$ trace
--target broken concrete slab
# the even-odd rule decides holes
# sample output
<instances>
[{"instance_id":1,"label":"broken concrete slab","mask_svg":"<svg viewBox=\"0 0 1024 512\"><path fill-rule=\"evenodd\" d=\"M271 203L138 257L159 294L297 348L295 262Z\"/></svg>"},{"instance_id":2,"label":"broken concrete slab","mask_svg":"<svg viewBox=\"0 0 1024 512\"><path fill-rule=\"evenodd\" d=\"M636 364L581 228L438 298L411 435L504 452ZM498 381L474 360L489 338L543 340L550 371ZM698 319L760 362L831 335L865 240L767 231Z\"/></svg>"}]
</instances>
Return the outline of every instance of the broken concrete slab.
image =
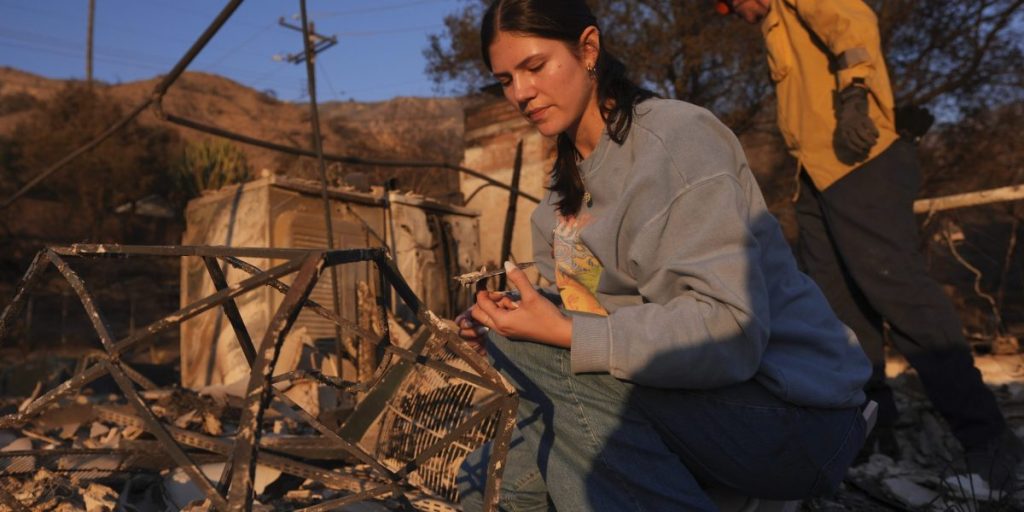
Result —
<instances>
[{"instance_id":1,"label":"broken concrete slab","mask_svg":"<svg viewBox=\"0 0 1024 512\"><path fill-rule=\"evenodd\" d=\"M881 480L883 488L900 501L916 509L920 509L935 502L939 497L939 493L918 484L905 477L888 477Z\"/></svg>"},{"instance_id":2,"label":"broken concrete slab","mask_svg":"<svg viewBox=\"0 0 1024 512\"><path fill-rule=\"evenodd\" d=\"M168 473L163 480L163 486L167 497L172 504L182 508L197 500L202 500L206 497L199 488L182 469L176 468ZM282 471L262 465L257 465L254 485L254 489L257 495L262 494L265 488L281 476ZM206 477L213 482L218 481L225 468L225 463L202 464L200 468Z\"/></svg>"}]
</instances>

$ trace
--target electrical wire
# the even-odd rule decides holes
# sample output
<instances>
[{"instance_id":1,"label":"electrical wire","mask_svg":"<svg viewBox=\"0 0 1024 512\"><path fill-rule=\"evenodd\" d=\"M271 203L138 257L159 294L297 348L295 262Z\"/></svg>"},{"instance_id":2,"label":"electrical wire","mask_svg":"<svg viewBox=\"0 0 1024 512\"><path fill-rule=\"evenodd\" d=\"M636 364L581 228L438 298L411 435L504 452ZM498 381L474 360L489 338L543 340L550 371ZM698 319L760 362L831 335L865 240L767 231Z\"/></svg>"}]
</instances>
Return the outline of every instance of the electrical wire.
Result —
<instances>
[{"instance_id":1,"label":"electrical wire","mask_svg":"<svg viewBox=\"0 0 1024 512\"><path fill-rule=\"evenodd\" d=\"M38 33L23 31L0 26L0 45L4 39L21 44L21 48L29 49L81 59L82 55L81 44L60 38ZM101 62L132 67L139 69L165 71L168 66L155 64L154 62L168 61L173 59L145 53L123 51L119 48L104 47L94 48L94 59ZM250 78L254 76L252 70L228 66L220 66L220 70L230 72L231 76ZM7 46L17 46L11 43Z\"/></svg>"},{"instance_id":2,"label":"electrical wire","mask_svg":"<svg viewBox=\"0 0 1024 512\"><path fill-rule=\"evenodd\" d=\"M387 159L365 158L348 155L324 154L324 160L354 165L368 166L445 169L465 174L484 181L503 189L511 191L511 186L496 180L478 171L466 167L445 162L435 162L415 160L408 161ZM220 137L226 138L238 142L298 156L316 157L316 153L310 150L289 146L255 138L166 113L158 110L157 116L162 119L175 124ZM519 189L519 196L534 203L539 203L540 199Z\"/></svg>"},{"instance_id":3,"label":"electrical wire","mask_svg":"<svg viewBox=\"0 0 1024 512\"><path fill-rule=\"evenodd\" d=\"M451 3L451 0L416 0L414 1L401 3L389 4L372 7L361 8L338 11L330 11L315 13L312 15L319 18L324 18L344 16L350 16L378 12L383 12L403 9L420 5L444 3Z\"/></svg>"},{"instance_id":4,"label":"electrical wire","mask_svg":"<svg viewBox=\"0 0 1024 512\"><path fill-rule=\"evenodd\" d=\"M219 30L241 3L242 0L230 0L206 29L172 68L154 88L151 95L149 95L120 120L112 125L97 137L76 149L66 156L37 174L16 192L0 204L0 210L8 207L45 179L61 169L79 156L90 151L134 119L145 109L163 95Z\"/></svg>"},{"instance_id":5,"label":"electrical wire","mask_svg":"<svg viewBox=\"0 0 1024 512\"><path fill-rule=\"evenodd\" d=\"M338 33L338 35L349 37L374 37L382 35L387 35L401 33L419 32L422 31L444 28L444 24L433 24L429 25L425 25L405 27L390 29L385 29L366 31L351 31Z\"/></svg>"},{"instance_id":6,"label":"electrical wire","mask_svg":"<svg viewBox=\"0 0 1024 512\"><path fill-rule=\"evenodd\" d=\"M81 61L82 57L81 52L73 52L57 49L49 48L33 45L15 43L0 41L0 46L3 46L36 52L39 52ZM93 57L99 62L103 62L141 69L149 71L157 70L161 71L167 68L136 62L128 62L121 60L104 57L97 55Z\"/></svg>"},{"instance_id":7,"label":"electrical wire","mask_svg":"<svg viewBox=\"0 0 1024 512\"><path fill-rule=\"evenodd\" d=\"M333 85L329 75L326 68L321 61L317 60L315 63L319 65L321 72L325 79L325 81L335 100L341 101L340 95L338 94Z\"/></svg>"},{"instance_id":8,"label":"electrical wire","mask_svg":"<svg viewBox=\"0 0 1024 512\"><path fill-rule=\"evenodd\" d=\"M116 23L100 18L97 22L97 29L114 28L117 32L134 34L148 38L152 38L158 34L162 41L174 42L184 44L191 44L192 40L179 37L177 31L172 34L165 33L155 34L152 28L145 30L139 28L135 25ZM70 15L63 11L58 11L27 6L19 4L0 3L0 8L5 9L10 9L33 14L50 19L54 18L68 20L77 22L81 21L81 17ZM251 53L252 56L257 56L257 53ZM80 43L75 43L80 47Z\"/></svg>"},{"instance_id":9,"label":"electrical wire","mask_svg":"<svg viewBox=\"0 0 1024 512\"><path fill-rule=\"evenodd\" d=\"M276 25L276 23L272 22L257 30L239 44L224 52L216 59L212 63L201 66L206 69L218 68L224 60L238 52L243 48L247 46L259 37Z\"/></svg>"}]
</instances>

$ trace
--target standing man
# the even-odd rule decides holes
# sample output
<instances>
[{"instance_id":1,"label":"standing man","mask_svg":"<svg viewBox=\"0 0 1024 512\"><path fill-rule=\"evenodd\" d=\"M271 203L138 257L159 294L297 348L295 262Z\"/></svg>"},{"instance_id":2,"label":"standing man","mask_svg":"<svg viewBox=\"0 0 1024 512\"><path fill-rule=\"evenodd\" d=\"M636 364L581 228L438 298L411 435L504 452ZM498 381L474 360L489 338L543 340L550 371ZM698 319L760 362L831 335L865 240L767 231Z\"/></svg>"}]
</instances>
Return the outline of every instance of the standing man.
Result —
<instances>
[{"instance_id":1,"label":"standing man","mask_svg":"<svg viewBox=\"0 0 1024 512\"><path fill-rule=\"evenodd\" d=\"M866 387L867 397L879 403L878 425L866 448L899 455L892 428L898 412L885 378L883 322L889 323L892 342L917 372L927 394L965 450L967 471L981 476L992 489L1007 489L1013 482L1016 464L1024 454L1021 444L1008 429L991 391L984 384L962 332L956 311L937 283L927 275L923 257L917 249L920 234L911 208L920 187L920 169L914 145L896 135L892 90L881 50L876 14L861 0L717 0L719 13L735 13L750 23L760 23L766 43L771 76L776 85L779 129L799 166L799 196L796 206L800 237L797 254L809 275L820 285L840 319L854 330L875 369Z\"/></svg>"}]
</instances>

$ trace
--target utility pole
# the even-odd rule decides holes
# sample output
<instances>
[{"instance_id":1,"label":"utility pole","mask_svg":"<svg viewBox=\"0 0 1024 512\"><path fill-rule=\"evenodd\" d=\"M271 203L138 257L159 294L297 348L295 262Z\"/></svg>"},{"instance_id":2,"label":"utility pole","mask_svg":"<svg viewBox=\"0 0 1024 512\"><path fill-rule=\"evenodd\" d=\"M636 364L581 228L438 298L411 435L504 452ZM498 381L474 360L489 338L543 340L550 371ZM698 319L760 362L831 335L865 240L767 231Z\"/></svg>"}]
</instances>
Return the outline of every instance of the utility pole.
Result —
<instances>
[{"instance_id":1,"label":"utility pole","mask_svg":"<svg viewBox=\"0 0 1024 512\"><path fill-rule=\"evenodd\" d=\"M286 22L285 16L281 16L278 20L278 25L288 29L302 33L302 38L309 47L309 54L310 58L335 45L338 44L338 35L326 36L322 34L317 34L313 27L313 23L309 22L304 28ZM274 60L278 60L282 58L292 63L301 63L306 61L306 50L304 46L301 52L291 53L282 57L278 55L274 55Z\"/></svg>"},{"instance_id":2,"label":"utility pole","mask_svg":"<svg viewBox=\"0 0 1024 512\"><path fill-rule=\"evenodd\" d=\"M89 0L88 26L87 31L86 80L88 85L91 86L93 81L93 40L94 26L95 4L95 0Z\"/></svg>"},{"instance_id":3,"label":"utility pole","mask_svg":"<svg viewBox=\"0 0 1024 512\"><path fill-rule=\"evenodd\" d=\"M335 246L330 200L328 194L328 188L317 101L314 61L316 55L337 44L337 36L328 37L316 33L313 28L313 23L307 20L306 0L300 0L300 26L288 24L282 16L279 20L279 25L297 31L302 35L303 52L286 56L287 61L294 64L306 63L307 87L309 99L311 129L314 149L316 153L321 185L321 198L323 203L327 248L333 250ZM330 272L334 314L340 318L341 314L337 266L330 266ZM340 326L335 325L338 360L337 370L339 377L342 372L342 360L345 345L343 341ZM355 360L358 375L358 354L350 354Z\"/></svg>"},{"instance_id":4,"label":"utility pole","mask_svg":"<svg viewBox=\"0 0 1024 512\"><path fill-rule=\"evenodd\" d=\"M337 35L327 36L315 32L313 22L309 21L306 30L302 26L298 26L288 23L284 17L279 17L279 24L280 26L303 33L303 38L307 43L309 47L310 58L312 59L318 54L337 44ZM306 53L305 49L301 52L290 54L281 57L275 55L275 60L282 59L293 64L299 64L306 61Z\"/></svg>"}]
</instances>

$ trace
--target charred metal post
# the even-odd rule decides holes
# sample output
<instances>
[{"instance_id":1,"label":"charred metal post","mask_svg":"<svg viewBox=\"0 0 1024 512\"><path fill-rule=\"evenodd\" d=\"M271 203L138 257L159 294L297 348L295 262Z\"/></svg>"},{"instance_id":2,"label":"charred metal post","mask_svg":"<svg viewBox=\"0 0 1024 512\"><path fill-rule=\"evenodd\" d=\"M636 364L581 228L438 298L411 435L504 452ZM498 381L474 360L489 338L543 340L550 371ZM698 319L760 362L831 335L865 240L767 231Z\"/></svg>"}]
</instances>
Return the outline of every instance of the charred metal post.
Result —
<instances>
[{"instance_id":1,"label":"charred metal post","mask_svg":"<svg viewBox=\"0 0 1024 512\"><path fill-rule=\"evenodd\" d=\"M219 494L216 488L206 477L196 464L174 440L166 428L145 404L141 397L133 387L131 382L120 367L118 362L107 360L102 362L107 371L113 378L139 416L145 421L148 431L158 440L165 451L179 464L189 477L200 489L217 510L227 510L228 504L224 497Z\"/></svg>"},{"instance_id":2,"label":"charred metal post","mask_svg":"<svg viewBox=\"0 0 1024 512\"><path fill-rule=\"evenodd\" d=\"M20 314L27 301L27 293L38 281L45 268L49 261L45 256L45 252L39 252L33 259L25 275L16 289L14 298L11 301L0 314L0 340L6 337L14 322L14 318Z\"/></svg>"},{"instance_id":3,"label":"charred metal post","mask_svg":"<svg viewBox=\"0 0 1024 512\"><path fill-rule=\"evenodd\" d=\"M232 457L234 464L234 472L228 492L229 511L251 511L253 496L253 485L263 414L272 397L272 377L284 340L301 309L301 305L315 285L324 263L323 253L314 253L305 258L291 288L283 300L269 326L259 348L258 359L252 368Z\"/></svg>"},{"instance_id":4,"label":"charred metal post","mask_svg":"<svg viewBox=\"0 0 1024 512\"><path fill-rule=\"evenodd\" d=\"M361 337L368 339L375 339L377 335L364 329L354 322L350 320L342 318L311 299L306 301L303 307L308 308L316 314L334 323L343 329L351 332ZM229 264L253 276L264 271L237 258L231 257L225 257L224 260ZM289 286L276 279L271 279L267 285L283 293L288 293ZM354 359L356 356L355 350L351 349L348 355Z\"/></svg>"},{"instance_id":5,"label":"charred metal post","mask_svg":"<svg viewBox=\"0 0 1024 512\"><path fill-rule=\"evenodd\" d=\"M244 355L251 369L256 357L255 350L250 335L238 309L237 305L233 299L225 301L222 307L231 324ZM226 289L228 286L225 275L216 259L212 257L204 257L203 260L216 290L219 291Z\"/></svg>"},{"instance_id":6,"label":"charred metal post","mask_svg":"<svg viewBox=\"0 0 1024 512\"><path fill-rule=\"evenodd\" d=\"M452 453L466 453L488 438L495 441L487 488L489 511L493 506L514 422L516 393L485 360L444 327L438 317L424 308L382 248L338 251L207 247L171 247L96 245L48 248L34 260L13 301L0 317L0 334L14 321L14 312L27 299L30 285L48 263L53 263L75 290L105 351L91 351L75 375L31 402L23 411L0 418L0 426L19 428L61 398L109 372L134 412L96 405L97 417L119 424L144 429L157 440L135 442L157 445L201 490L211 506L222 511L251 509L253 497L253 470L259 463L351 494L314 504L304 510L323 510L389 495L407 509L447 510L448 506L431 491L424 495L425 481L437 481L439 468L452 468ZM135 387L156 388L121 359L130 350L154 343L158 334L204 312L220 308L227 316L236 297L267 285L286 294L256 353L234 441L173 426L160 419ZM342 325L341 320L322 308L311 307L308 296L323 268L353 262L374 262L384 288L393 289L424 327L409 349L391 346L387 337L387 364L377 368L370 381L354 384L301 370L272 378L282 344L303 306ZM287 260L272 269L245 268L251 276L233 285L221 286L212 294L185 306L118 341L114 338L85 282L64 259L69 258L117 258L135 255L203 258L209 268L219 269L218 258L236 266L241 257ZM379 425L381 442L375 451L324 424L272 384L309 379L344 390L369 389L379 400L376 407L357 409L345 424ZM262 438L262 417L268 406L314 428L321 435L313 438L319 461L325 452L343 454L333 457L335 471L324 469L330 465L303 462L311 446L295 445L289 449L277 438ZM448 426L439 430L430 419L409 416L402 410L422 400L425 392L440 404L423 412L441 415ZM198 469L198 459L227 458L221 485L215 485ZM359 475L336 471L340 460L357 461L369 468ZM72 452L58 449L59 457L53 457L55 450L31 450L17 457L36 457L49 452L48 460L56 461ZM26 508L12 496L0 492L0 504L17 511ZM279 279L296 274L291 286L284 285ZM446 499L454 499L454 487L445 487ZM426 373L440 380L427 386ZM184 447L200 451L189 454Z\"/></svg>"},{"instance_id":7,"label":"charred metal post","mask_svg":"<svg viewBox=\"0 0 1024 512\"><path fill-rule=\"evenodd\" d=\"M327 243L329 251L335 249L330 200L328 196L326 169L324 158L318 108L317 102L314 59L316 54L312 37L310 24L307 20L306 1L300 0L301 23L302 28L304 61L306 65L307 86L310 103L310 120L321 185L321 197L323 202ZM330 273L334 316L341 316L337 268L331 266ZM344 353L340 326L335 325L335 329L338 358Z\"/></svg>"},{"instance_id":8,"label":"charred metal post","mask_svg":"<svg viewBox=\"0 0 1024 512\"><path fill-rule=\"evenodd\" d=\"M95 0L89 0L87 31L86 66L86 79L87 83L91 88L93 81L93 51L94 29L95 7Z\"/></svg>"}]
</instances>

